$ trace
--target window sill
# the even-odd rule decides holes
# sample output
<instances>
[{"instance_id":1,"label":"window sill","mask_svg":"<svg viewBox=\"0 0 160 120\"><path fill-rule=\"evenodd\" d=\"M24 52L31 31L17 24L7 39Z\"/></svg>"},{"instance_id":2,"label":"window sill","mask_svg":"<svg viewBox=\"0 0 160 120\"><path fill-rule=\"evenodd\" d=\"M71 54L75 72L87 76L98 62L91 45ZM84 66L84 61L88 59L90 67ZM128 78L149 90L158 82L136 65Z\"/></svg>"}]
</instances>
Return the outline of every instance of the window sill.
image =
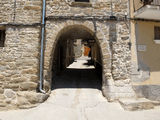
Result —
<instances>
[{"instance_id":1,"label":"window sill","mask_svg":"<svg viewBox=\"0 0 160 120\"><path fill-rule=\"evenodd\" d=\"M154 39L154 41L156 44L160 44L160 39Z\"/></svg>"},{"instance_id":2,"label":"window sill","mask_svg":"<svg viewBox=\"0 0 160 120\"><path fill-rule=\"evenodd\" d=\"M92 7L92 4L88 2L72 2L71 5L73 7Z\"/></svg>"}]
</instances>

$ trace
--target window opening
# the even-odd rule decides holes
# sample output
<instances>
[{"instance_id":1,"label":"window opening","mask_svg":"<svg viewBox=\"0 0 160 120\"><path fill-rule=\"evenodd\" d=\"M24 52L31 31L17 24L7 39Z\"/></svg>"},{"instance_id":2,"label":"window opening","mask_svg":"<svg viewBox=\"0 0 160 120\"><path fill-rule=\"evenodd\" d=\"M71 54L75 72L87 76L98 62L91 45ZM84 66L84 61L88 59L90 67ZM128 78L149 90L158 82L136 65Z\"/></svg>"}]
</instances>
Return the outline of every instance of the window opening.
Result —
<instances>
[{"instance_id":1,"label":"window opening","mask_svg":"<svg viewBox=\"0 0 160 120\"><path fill-rule=\"evenodd\" d=\"M160 40L160 27L159 26L155 26L154 28L154 32L155 36L154 35L155 40Z\"/></svg>"},{"instance_id":2,"label":"window opening","mask_svg":"<svg viewBox=\"0 0 160 120\"><path fill-rule=\"evenodd\" d=\"M75 2L89 2L89 0L75 0Z\"/></svg>"},{"instance_id":3,"label":"window opening","mask_svg":"<svg viewBox=\"0 0 160 120\"><path fill-rule=\"evenodd\" d=\"M0 47L4 47L5 39L5 30L0 30Z\"/></svg>"}]
</instances>

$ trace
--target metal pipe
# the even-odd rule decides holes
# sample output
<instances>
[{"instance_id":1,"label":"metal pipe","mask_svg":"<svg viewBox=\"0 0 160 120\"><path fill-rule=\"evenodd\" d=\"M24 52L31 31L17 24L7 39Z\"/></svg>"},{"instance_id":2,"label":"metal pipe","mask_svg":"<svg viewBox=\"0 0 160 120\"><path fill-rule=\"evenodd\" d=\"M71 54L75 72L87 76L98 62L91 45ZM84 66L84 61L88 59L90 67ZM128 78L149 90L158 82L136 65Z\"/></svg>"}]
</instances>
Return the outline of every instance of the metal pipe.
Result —
<instances>
[{"instance_id":1,"label":"metal pipe","mask_svg":"<svg viewBox=\"0 0 160 120\"><path fill-rule=\"evenodd\" d=\"M127 18L132 18L131 17L131 11L132 13L131 8L132 7L134 6L131 6L131 4L130 0L128 0L128 9L129 13L128 11L128 17L126 18L129 20L129 32L130 34L129 39L129 43L128 44L131 51L132 44L131 37L131 23L130 19Z\"/></svg>"},{"instance_id":2,"label":"metal pipe","mask_svg":"<svg viewBox=\"0 0 160 120\"><path fill-rule=\"evenodd\" d=\"M46 0L43 0L43 5L42 16L42 20L41 35L41 48L40 63L40 83L39 88L40 92L45 93L43 94L47 93L43 90L43 70L44 56L44 50L43 52L44 44L44 40L45 26L45 14L46 10L45 12L46 8Z\"/></svg>"},{"instance_id":3,"label":"metal pipe","mask_svg":"<svg viewBox=\"0 0 160 120\"><path fill-rule=\"evenodd\" d=\"M16 16L16 4L17 4L16 0L14 0L14 6L13 19L13 24L15 22Z\"/></svg>"},{"instance_id":4,"label":"metal pipe","mask_svg":"<svg viewBox=\"0 0 160 120\"><path fill-rule=\"evenodd\" d=\"M111 16L113 16L113 4L112 0L110 1L111 3Z\"/></svg>"}]
</instances>

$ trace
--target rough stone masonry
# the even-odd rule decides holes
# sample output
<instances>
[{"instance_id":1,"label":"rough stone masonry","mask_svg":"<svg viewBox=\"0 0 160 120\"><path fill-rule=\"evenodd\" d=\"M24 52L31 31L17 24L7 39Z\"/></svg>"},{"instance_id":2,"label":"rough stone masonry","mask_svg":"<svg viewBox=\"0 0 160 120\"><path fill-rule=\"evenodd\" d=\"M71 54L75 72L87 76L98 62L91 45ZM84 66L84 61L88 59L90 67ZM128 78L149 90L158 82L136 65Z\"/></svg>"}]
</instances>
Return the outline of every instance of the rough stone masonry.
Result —
<instances>
[{"instance_id":1,"label":"rough stone masonry","mask_svg":"<svg viewBox=\"0 0 160 120\"><path fill-rule=\"evenodd\" d=\"M98 44L99 44L102 58L103 70L103 78L102 91L104 95L109 101L113 101L119 99L119 98L134 97L135 95L130 82L131 56L130 47L128 43L130 42L129 22L126 18L129 14L129 5L128 0L105 0L90 0L90 2L76 2L72 0L46 0L46 16L44 58L44 88L49 94L51 84L52 74L51 68L54 50L56 46L58 36L68 29L70 27L78 27L86 30L92 34L94 34ZM42 0L0 0L0 29L5 30L5 40L4 47L0 47L0 110L33 107L47 99L48 96L38 92L39 80L39 70L41 26L42 8Z\"/></svg>"}]
</instances>

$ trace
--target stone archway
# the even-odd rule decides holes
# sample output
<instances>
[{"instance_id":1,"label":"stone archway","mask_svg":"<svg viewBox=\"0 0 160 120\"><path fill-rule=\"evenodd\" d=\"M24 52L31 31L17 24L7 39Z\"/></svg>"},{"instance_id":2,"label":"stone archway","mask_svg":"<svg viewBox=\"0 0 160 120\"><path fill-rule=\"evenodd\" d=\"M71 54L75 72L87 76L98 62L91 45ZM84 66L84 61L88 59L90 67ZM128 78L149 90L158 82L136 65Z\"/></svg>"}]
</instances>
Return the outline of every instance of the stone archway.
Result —
<instances>
[{"instance_id":1,"label":"stone archway","mask_svg":"<svg viewBox=\"0 0 160 120\"><path fill-rule=\"evenodd\" d=\"M49 83L46 85L50 86L52 77L52 64L54 51L56 47L58 40L62 33L66 32L69 29L74 27L78 27L81 29L85 30L93 36L98 44L100 49L102 61L102 92L106 98L110 101L112 101L122 97L130 97L134 96L134 93L131 87L131 85L125 81L114 81L112 76L111 61L112 54L110 50L109 43L109 29L110 25L104 22L98 22L95 24L94 22L90 21L79 21L69 20L67 21L47 21L46 26L46 39L44 55L44 76L46 83ZM120 86L115 83L121 84Z\"/></svg>"}]
</instances>

